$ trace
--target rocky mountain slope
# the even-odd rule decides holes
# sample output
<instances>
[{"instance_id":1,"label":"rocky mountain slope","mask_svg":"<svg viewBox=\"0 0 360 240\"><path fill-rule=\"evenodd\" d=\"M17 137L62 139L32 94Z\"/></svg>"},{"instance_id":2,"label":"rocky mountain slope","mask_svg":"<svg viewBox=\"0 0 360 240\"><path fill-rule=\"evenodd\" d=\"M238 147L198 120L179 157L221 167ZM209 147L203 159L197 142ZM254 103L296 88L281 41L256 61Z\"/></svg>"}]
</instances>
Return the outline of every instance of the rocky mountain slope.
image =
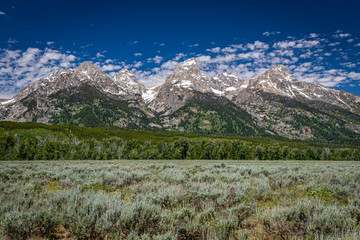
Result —
<instances>
[{"instance_id":1,"label":"rocky mountain slope","mask_svg":"<svg viewBox=\"0 0 360 240\"><path fill-rule=\"evenodd\" d=\"M8 121L31 121L52 124L71 124L87 126L100 126L119 127L139 129L156 128L175 131L215 133L223 133L250 136L263 136L267 135L280 136L293 139L312 139L322 141L351 142L360 140L360 98L351 93L330 89L316 83L309 83L296 80L283 65L273 66L263 74L252 79L248 82L239 78L227 71L215 77L210 78L202 74L194 58L182 62L161 86L148 88L138 82L130 71L124 69L115 74L112 78L88 62L84 62L76 69L58 70L47 77L39 80L23 89L10 100L2 100L0 104L0 119Z\"/></svg>"}]
</instances>

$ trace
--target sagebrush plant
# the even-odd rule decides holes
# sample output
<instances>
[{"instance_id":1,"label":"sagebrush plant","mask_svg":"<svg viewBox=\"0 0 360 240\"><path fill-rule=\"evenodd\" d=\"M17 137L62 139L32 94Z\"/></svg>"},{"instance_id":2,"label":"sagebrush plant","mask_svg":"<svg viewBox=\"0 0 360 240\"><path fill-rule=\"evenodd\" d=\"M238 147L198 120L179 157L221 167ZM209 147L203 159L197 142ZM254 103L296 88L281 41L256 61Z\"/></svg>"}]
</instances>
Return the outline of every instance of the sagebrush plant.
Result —
<instances>
[{"instance_id":1,"label":"sagebrush plant","mask_svg":"<svg viewBox=\"0 0 360 240\"><path fill-rule=\"evenodd\" d=\"M59 161L44 162L0 162L0 238L9 239L158 239L325 239L360 239L360 162L306 162L288 161L284 162L246 161Z\"/></svg>"}]
</instances>

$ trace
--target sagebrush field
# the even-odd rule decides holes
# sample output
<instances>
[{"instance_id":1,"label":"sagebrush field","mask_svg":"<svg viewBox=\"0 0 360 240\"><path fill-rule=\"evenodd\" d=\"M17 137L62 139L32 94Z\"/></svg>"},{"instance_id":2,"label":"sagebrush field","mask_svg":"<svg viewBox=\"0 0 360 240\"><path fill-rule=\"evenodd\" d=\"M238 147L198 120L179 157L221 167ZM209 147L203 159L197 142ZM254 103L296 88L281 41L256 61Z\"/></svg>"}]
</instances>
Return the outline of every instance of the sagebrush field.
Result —
<instances>
[{"instance_id":1,"label":"sagebrush field","mask_svg":"<svg viewBox=\"0 0 360 240\"><path fill-rule=\"evenodd\" d=\"M127 161L47 161L45 162L0 162L0 239L220 239L360 239L360 162L278 161Z\"/></svg>"}]
</instances>

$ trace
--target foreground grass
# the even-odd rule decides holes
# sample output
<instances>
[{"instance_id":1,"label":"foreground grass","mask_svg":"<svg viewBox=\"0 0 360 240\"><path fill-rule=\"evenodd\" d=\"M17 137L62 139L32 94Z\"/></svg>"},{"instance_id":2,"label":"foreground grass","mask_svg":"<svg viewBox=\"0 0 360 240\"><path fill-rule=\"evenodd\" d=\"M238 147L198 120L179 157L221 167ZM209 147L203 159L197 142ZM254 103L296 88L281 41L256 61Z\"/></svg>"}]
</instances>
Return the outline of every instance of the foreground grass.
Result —
<instances>
[{"instance_id":1,"label":"foreground grass","mask_svg":"<svg viewBox=\"0 0 360 240\"><path fill-rule=\"evenodd\" d=\"M360 162L310 162L212 161L59 161L48 162L0 162L0 238L9 239L222 239L360 239Z\"/></svg>"}]
</instances>

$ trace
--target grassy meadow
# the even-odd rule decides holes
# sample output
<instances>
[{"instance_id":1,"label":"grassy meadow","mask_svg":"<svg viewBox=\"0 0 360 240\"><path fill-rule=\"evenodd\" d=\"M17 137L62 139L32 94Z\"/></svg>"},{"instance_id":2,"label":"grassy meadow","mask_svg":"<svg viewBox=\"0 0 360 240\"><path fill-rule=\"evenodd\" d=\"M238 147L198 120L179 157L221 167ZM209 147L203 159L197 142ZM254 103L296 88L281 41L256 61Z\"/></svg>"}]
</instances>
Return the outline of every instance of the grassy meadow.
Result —
<instances>
[{"instance_id":1,"label":"grassy meadow","mask_svg":"<svg viewBox=\"0 0 360 240\"><path fill-rule=\"evenodd\" d=\"M152 239L156 240L165 239L347 239L360 239L360 162L301 161L129 161L21 161L0 162L0 239Z\"/></svg>"}]
</instances>

